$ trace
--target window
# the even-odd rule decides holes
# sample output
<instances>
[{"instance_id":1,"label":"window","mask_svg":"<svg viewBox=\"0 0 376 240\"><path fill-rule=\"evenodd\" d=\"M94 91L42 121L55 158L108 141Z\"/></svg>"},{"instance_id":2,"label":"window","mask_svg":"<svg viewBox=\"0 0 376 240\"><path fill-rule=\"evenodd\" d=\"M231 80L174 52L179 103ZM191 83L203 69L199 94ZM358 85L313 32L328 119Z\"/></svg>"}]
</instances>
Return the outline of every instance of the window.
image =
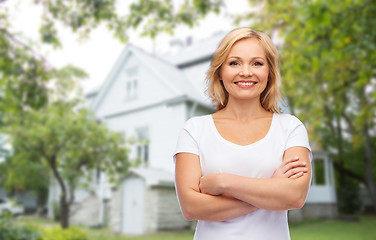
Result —
<instances>
[{"instance_id":1,"label":"window","mask_svg":"<svg viewBox=\"0 0 376 240\"><path fill-rule=\"evenodd\" d=\"M319 158L315 158L313 164L314 182L317 185L325 185L325 169L324 160Z\"/></svg>"},{"instance_id":2,"label":"window","mask_svg":"<svg viewBox=\"0 0 376 240\"><path fill-rule=\"evenodd\" d=\"M137 93L138 89L137 90L138 84L137 79L136 77L133 81L133 88L135 95Z\"/></svg>"},{"instance_id":3,"label":"window","mask_svg":"<svg viewBox=\"0 0 376 240\"><path fill-rule=\"evenodd\" d=\"M125 99L128 100L133 99L137 97L138 89L138 67L134 66L126 69L125 69L123 74L125 81Z\"/></svg>"},{"instance_id":4,"label":"window","mask_svg":"<svg viewBox=\"0 0 376 240\"><path fill-rule=\"evenodd\" d=\"M137 78L134 78L126 82L125 97L127 100L136 98L137 97L138 87L138 82Z\"/></svg>"},{"instance_id":5,"label":"window","mask_svg":"<svg viewBox=\"0 0 376 240\"><path fill-rule=\"evenodd\" d=\"M149 142L148 129L146 128L140 128L136 130L137 136L137 145L136 149L137 153L137 159L139 159L143 165L148 166L149 162Z\"/></svg>"}]
</instances>

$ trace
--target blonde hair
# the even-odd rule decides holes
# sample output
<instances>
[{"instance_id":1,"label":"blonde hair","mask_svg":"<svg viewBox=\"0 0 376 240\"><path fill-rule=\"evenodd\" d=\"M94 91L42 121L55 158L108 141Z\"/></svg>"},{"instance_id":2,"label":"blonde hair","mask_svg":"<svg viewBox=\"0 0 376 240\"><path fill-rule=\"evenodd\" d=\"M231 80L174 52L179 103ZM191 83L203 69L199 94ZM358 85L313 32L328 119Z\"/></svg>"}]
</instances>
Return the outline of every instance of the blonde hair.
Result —
<instances>
[{"instance_id":1,"label":"blonde hair","mask_svg":"<svg viewBox=\"0 0 376 240\"><path fill-rule=\"evenodd\" d=\"M218 46L212 57L211 63L206 78L207 86L206 93L213 103L214 103L217 110L223 109L228 104L228 92L226 91L220 78L220 74L221 68L234 44L242 39L253 38L258 40L264 49L267 61L269 67L268 82L265 90L261 93L260 100L262 107L266 110L275 113L280 113L281 111L278 105L278 101L282 99L279 88L281 83L281 79L279 69L279 54L274 44L266 33L256 31L245 27L237 28L228 33L223 39Z\"/></svg>"}]
</instances>

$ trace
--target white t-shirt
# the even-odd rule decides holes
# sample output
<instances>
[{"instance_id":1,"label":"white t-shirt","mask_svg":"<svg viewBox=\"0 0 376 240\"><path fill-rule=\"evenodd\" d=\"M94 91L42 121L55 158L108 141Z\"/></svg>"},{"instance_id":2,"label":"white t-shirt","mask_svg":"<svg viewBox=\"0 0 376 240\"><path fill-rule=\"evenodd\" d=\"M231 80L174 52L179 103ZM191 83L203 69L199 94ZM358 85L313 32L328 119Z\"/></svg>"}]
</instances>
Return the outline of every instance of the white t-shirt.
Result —
<instances>
[{"instance_id":1,"label":"white t-shirt","mask_svg":"<svg viewBox=\"0 0 376 240\"><path fill-rule=\"evenodd\" d=\"M274 113L269 131L264 138L256 142L246 146L242 146L228 141L221 136L215 126L212 115L208 115L192 118L187 121L179 136L175 153L174 160L177 153L183 152L197 154L200 158L200 162L203 175L218 173L229 173L252 178L271 178L274 172L279 166L283 159L283 155L286 149L296 146L303 146L310 150L307 132L303 124L294 116L287 114L278 114ZM271 211L259 209L250 213L231 220L220 222L216 222L198 221L194 239L197 240L272 240L285 240L290 239L287 218L287 211Z\"/></svg>"}]
</instances>

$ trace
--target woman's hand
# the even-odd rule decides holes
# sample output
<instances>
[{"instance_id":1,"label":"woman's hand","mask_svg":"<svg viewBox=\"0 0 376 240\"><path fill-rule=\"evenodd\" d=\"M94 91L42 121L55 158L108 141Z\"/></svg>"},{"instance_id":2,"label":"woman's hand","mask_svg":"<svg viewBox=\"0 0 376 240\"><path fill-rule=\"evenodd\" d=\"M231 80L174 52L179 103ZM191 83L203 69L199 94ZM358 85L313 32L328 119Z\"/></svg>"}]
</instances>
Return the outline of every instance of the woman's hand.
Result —
<instances>
[{"instance_id":1,"label":"woman's hand","mask_svg":"<svg viewBox=\"0 0 376 240\"><path fill-rule=\"evenodd\" d=\"M223 185L221 184L225 184L225 179L224 179L226 174L224 173L219 173L217 174L211 174L204 176L203 175L200 179L199 188L201 193L203 193L213 195L219 195L223 194L223 191L220 189L223 189Z\"/></svg>"},{"instance_id":2,"label":"woman's hand","mask_svg":"<svg viewBox=\"0 0 376 240\"><path fill-rule=\"evenodd\" d=\"M296 157L282 162L280 166L275 171L272 177L273 178L285 178L296 179L302 176L303 176L303 174L308 172L308 168L306 168L306 164L307 163L298 161L300 157Z\"/></svg>"}]
</instances>

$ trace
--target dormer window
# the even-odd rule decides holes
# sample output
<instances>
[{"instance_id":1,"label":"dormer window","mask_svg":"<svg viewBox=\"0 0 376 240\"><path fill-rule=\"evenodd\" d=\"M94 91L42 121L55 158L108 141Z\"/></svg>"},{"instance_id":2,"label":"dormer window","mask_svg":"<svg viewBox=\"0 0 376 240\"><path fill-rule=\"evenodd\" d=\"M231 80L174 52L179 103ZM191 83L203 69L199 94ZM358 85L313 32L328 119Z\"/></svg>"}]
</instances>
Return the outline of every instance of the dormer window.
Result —
<instances>
[{"instance_id":1,"label":"dormer window","mask_svg":"<svg viewBox=\"0 0 376 240\"><path fill-rule=\"evenodd\" d=\"M126 84L125 95L126 100L132 99L137 97L138 87L138 82L137 78L132 78L129 80L127 80L125 84Z\"/></svg>"},{"instance_id":2,"label":"dormer window","mask_svg":"<svg viewBox=\"0 0 376 240\"><path fill-rule=\"evenodd\" d=\"M136 67L130 67L132 68L127 68L125 71L125 100L135 99L137 97L138 93L138 68Z\"/></svg>"},{"instance_id":3,"label":"dormer window","mask_svg":"<svg viewBox=\"0 0 376 240\"><path fill-rule=\"evenodd\" d=\"M148 166L149 162L149 132L147 127L142 127L144 128L140 128L136 129L137 139L137 148L136 146L137 152L137 159L139 159L143 166Z\"/></svg>"}]
</instances>

